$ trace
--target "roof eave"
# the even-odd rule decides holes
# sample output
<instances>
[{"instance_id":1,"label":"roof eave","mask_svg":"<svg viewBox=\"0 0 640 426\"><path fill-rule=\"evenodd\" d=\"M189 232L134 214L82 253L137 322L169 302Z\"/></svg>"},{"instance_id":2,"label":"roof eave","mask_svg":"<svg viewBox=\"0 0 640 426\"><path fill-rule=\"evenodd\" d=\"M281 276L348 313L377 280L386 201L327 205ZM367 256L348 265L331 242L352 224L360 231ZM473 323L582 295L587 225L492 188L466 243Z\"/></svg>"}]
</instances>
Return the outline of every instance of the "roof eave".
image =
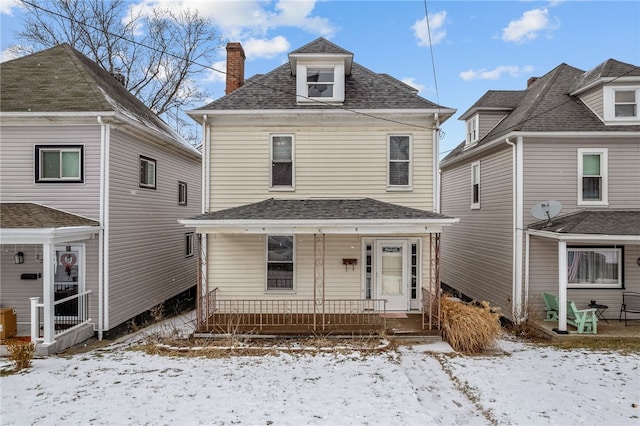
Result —
<instances>
[{"instance_id":1,"label":"roof eave","mask_svg":"<svg viewBox=\"0 0 640 426\"><path fill-rule=\"evenodd\" d=\"M524 231L530 235L561 241L572 242L597 242L601 243L608 242L640 244L640 235L621 235L599 234L581 234L563 233L531 229Z\"/></svg>"},{"instance_id":2,"label":"roof eave","mask_svg":"<svg viewBox=\"0 0 640 426\"><path fill-rule=\"evenodd\" d=\"M92 239L100 230L102 226L72 226L68 227L54 227L32 228L2 228L0 235L0 244L50 244Z\"/></svg>"}]
</instances>

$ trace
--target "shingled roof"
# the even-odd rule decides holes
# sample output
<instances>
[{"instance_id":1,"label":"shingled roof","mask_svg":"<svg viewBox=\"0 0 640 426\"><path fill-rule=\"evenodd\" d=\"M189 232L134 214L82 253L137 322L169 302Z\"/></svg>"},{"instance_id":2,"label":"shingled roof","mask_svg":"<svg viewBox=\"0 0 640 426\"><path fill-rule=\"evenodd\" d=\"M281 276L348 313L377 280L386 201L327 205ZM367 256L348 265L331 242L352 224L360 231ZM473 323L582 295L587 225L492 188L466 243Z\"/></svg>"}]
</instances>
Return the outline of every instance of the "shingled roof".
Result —
<instances>
[{"instance_id":1,"label":"shingled roof","mask_svg":"<svg viewBox=\"0 0 640 426\"><path fill-rule=\"evenodd\" d=\"M258 221L263 220L291 221L296 220L391 220L414 219L452 219L447 216L424 210L406 207L369 198L353 199L275 199L272 198L259 202L207 213L189 218L191 220L215 221L238 220Z\"/></svg>"},{"instance_id":2,"label":"shingled roof","mask_svg":"<svg viewBox=\"0 0 640 426\"><path fill-rule=\"evenodd\" d=\"M551 222L545 221L537 222L529 225L529 229L561 234L600 235L611 235L640 236L640 211L636 210L614 211L601 211L581 210L573 213L553 218Z\"/></svg>"},{"instance_id":3,"label":"shingled roof","mask_svg":"<svg viewBox=\"0 0 640 426\"><path fill-rule=\"evenodd\" d=\"M94 227L100 225L97 221L41 205L32 203L2 203L0 206L0 228L4 229L13 228L55 228L66 227L89 226Z\"/></svg>"},{"instance_id":4,"label":"shingled roof","mask_svg":"<svg viewBox=\"0 0 640 426\"><path fill-rule=\"evenodd\" d=\"M576 96L570 95L572 88L588 74L581 70L563 63L535 81L525 91L515 92L498 92L486 95L471 108L487 107L490 103L485 96L490 100L493 108L498 107L498 102L503 97L505 109L511 109L507 116L477 143L475 147L465 150L471 151L485 144L514 132L625 132L640 131L640 125L605 125L601 119ZM609 77L619 72L630 74L630 67L640 70L632 65L618 62L615 64L610 61L605 62L610 66L599 65ZM464 140L441 161L446 163L454 159L465 151ZM469 110L460 117L468 117ZM517 105L512 104L517 100Z\"/></svg>"},{"instance_id":5,"label":"shingled roof","mask_svg":"<svg viewBox=\"0 0 640 426\"><path fill-rule=\"evenodd\" d=\"M296 110L333 108L326 104L298 104L296 97L296 76L292 75L290 64L286 63L266 74L254 76L245 80L245 84L231 93L193 111L230 110L262 110L291 109ZM350 74L345 77L345 99L343 104L336 108L353 109L448 109L419 96L416 89L386 74L378 74L354 62ZM352 53L322 38L320 38L292 52L297 54L319 53L348 54Z\"/></svg>"},{"instance_id":6,"label":"shingled roof","mask_svg":"<svg viewBox=\"0 0 640 426\"><path fill-rule=\"evenodd\" d=\"M65 43L33 54L8 61L0 64L0 112L5 113L32 113L36 115L43 113L73 113L88 112L102 114L114 112L154 131L163 133L177 144L195 151L193 147L181 138L177 133L130 92L110 74L77 50Z\"/></svg>"}]
</instances>

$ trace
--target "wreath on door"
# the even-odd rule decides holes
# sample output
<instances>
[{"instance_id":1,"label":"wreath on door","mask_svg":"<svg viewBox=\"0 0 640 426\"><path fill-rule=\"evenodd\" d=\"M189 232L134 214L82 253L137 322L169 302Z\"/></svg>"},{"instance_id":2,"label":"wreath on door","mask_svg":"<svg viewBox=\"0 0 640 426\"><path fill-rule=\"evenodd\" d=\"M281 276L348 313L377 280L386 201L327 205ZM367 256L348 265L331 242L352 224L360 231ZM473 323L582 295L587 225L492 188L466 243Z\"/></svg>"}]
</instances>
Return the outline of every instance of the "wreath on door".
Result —
<instances>
[{"instance_id":1,"label":"wreath on door","mask_svg":"<svg viewBox=\"0 0 640 426\"><path fill-rule=\"evenodd\" d=\"M75 254L73 253L63 253L60 257L60 261L61 265L65 268L65 271L69 277L71 274L71 269L76 263L77 259Z\"/></svg>"}]
</instances>

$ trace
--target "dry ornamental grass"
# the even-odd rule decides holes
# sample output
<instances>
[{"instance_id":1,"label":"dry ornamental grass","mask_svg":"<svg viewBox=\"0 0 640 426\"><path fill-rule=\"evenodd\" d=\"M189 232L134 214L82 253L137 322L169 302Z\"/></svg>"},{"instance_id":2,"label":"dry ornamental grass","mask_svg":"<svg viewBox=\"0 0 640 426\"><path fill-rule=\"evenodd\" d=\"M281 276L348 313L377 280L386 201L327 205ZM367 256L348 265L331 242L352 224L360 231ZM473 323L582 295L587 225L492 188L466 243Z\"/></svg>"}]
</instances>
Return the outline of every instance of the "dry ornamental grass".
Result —
<instances>
[{"instance_id":1,"label":"dry ornamental grass","mask_svg":"<svg viewBox=\"0 0 640 426\"><path fill-rule=\"evenodd\" d=\"M468 304L449 297L441 297L442 321L442 332L444 340L448 342L454 350L466 353L479 353L493 347L497 338L501 333L500 317L499 313L492 309L486 301L476 305Z\"/></svg>"}]
</instances>

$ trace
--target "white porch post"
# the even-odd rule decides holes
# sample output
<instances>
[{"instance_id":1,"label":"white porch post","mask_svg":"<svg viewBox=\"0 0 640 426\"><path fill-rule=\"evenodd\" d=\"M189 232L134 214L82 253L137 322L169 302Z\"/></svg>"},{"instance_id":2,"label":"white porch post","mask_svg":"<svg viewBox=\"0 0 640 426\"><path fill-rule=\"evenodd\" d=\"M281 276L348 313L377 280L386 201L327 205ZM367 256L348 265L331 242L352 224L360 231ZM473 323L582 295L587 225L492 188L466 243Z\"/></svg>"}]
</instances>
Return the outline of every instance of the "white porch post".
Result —
<instances>
[{"instance_id":1,"label":"white porch post","mask_svg":"<svg viewBox=\"0 0 640 426\"><path fill-rule=\"evenodd\" d=\"M37 342L39 339L39 315L38 311L39 297L30 297L31 328L30 332L31 338L31 342Z\"/></svg>"},{"instance_id":2,"label":"white porch post","mask_svg":"<svg viewBox=\"0 0 640 426\"><path fill-rule=\"evenodd\" d=\"M559 307L558 330L561 332L567 332L567 283L568 279L567 258L567 252L566 241L559 240L558 245L558 276L559 280L558 303Z\"/></svg>"},{"instance_id":3,"label":"white porch post","mask_svg":"<svg viewBox=\"0 0 640 426\"><path fill-rule=\"evenodd\" d=\"M44 339L44 344L47 345L54 342L54 274L55 276L54 267L56 261L55 256L55 246L51 243L45 243L43 246L43 299L44 311L43 315Z\"/></svg>"}]
</instances>

